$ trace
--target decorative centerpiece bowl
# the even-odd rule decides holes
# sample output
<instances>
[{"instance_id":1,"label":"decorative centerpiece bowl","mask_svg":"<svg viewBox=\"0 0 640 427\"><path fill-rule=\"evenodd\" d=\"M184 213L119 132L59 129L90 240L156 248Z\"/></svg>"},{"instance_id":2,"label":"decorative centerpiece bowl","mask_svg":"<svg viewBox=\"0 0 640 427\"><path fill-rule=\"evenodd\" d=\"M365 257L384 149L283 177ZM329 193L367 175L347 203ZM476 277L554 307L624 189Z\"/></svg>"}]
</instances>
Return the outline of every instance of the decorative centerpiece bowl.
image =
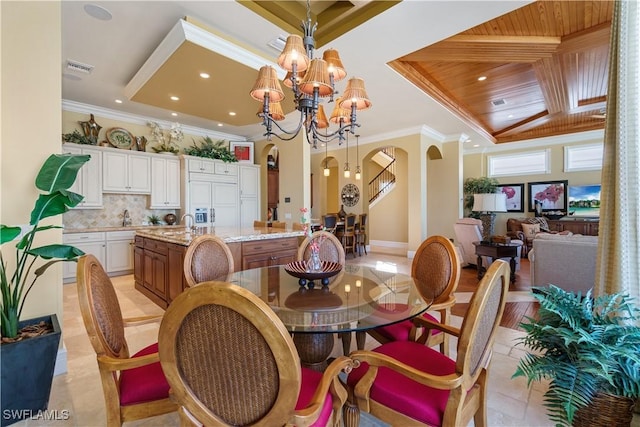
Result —
<instances>
[{"instance_id":1,"label":"decorative centerpiece bowl","mask_svg":"<svg viewBox=\"0 0 640 427\"><path fill-rule=\"evenodd\" d=\"M299 278L299 282L300 286L308 286L311 290L314 286L313 281L320 279L323 286L327 286L329 283L329 278L339 273L342 269L342 265L336 262L324 261L321 262L321 270L317 271L308 271L307 265L307 261L296 261L285 265L284 268L287 273L295 277Z\"/></svg>"}]
</instances>

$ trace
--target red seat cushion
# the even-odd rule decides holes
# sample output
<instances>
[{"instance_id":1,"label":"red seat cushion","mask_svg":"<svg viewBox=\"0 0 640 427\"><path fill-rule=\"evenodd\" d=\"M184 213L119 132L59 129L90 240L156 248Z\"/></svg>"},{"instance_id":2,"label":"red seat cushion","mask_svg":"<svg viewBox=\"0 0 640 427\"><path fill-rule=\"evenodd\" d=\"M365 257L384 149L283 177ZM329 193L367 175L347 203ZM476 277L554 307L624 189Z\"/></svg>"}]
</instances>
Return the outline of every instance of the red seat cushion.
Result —
<instances>
[{"instance_id":1,"label":"red seat cushion","mask_svg":"<svg viewBox=\"0 0 640 427\"><path fill-rule=\"evenodd\" d=\"M304 367L302 368L301 383L301 388L295 409L297 410L307 407L313 396L322 378L322 373ZM321 412L316 422L312 424L313 427L328 426L331 415L333 403L331 394L328 393Z\"/></svg>"},{"instance_id":2,"label":"red seat cushion","mask_svg":"<svg viewBox=\"0 0 640 427\"><path fill-rule=\"evenodd\" d=\"M438 390L418 383L388 368L380 367L375 381L371 389L370 398L375 401L428 425L438 426L442 425L442 420L449 394L449 390ZM372 351L385 354L403 363L413 367L421 371L436 375L446 375L455 373L455 362L437 351L423 345L409 341L394 341L380 346ZM348 376L347 382L349 386L353 387L367 371L369 366L367 363L362 363L360 367L352 371Z\"/></svg>"},{"instance_id":3,"label":"red seat cushion","mask_svg":"<svg viewBox=\"0 0 640 427\"><path fill-rule=\"evenodd\" d=\"M169 397L169 385L162 370L160 361L152 364L132 369L122 371L120 377L120 404L124 406L153 401ZM158 344L156 343L141 350L132 356L133 358L151 354L158 352Z\"/></svg>"},{"instance_id":4,"label":"red seat cushion","mask_svg":"<svg viewBox=\"0 0 640 427\"><path fill-rule=\"evenodd\" d=\"M410 332L413 326L412 320L407 320L401 322L389 325L376 328L375 330L383 336L388 339L394 341L408 341ZM438 323L438 319L428 313L424 313L421 317L436 323ZM442 332L440 330L434 329L432 333L435 335Z\"/></svg>"}]
</instances>

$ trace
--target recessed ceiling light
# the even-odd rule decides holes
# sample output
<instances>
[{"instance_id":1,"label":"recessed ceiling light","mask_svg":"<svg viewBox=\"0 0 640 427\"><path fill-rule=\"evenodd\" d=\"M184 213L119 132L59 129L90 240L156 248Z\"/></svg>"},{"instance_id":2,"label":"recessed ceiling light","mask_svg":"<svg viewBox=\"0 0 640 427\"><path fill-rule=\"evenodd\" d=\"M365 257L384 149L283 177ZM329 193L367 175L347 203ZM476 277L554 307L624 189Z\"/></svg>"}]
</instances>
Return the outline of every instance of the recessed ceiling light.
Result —
<instances>
[{"instance_id":1,"label":"recessed ceiling light","mask_svg":"<svg viewBox=\"0 0 640 427\"><path fill-rule=\"evenodd\" d=\"M480 144L474 144L473 147L476 148L480 146Z\"/></svg>"},{"instance_id":2,"label":"recessed ceiling light","mask_svg":"<svg viewBox=\"0 0 640 427\"><path fill-rule=\"evenodd\" d=\"M513 114L509 114L508 117L509 118L513 118Z\"/></svg>"},{"instance_id":3,"label":"recessed ceiling light","mask_svg":"<svg viewBox=\"0 0 640 427\"><path fill-rule=\"evenodd\" d=\"M84 4L84 11L89 15L95 18L100 20L107 21L112 19L112 14L106 9L100 6L93 4Z\"/></svg>"},{"instance_id":4,"label":"recessed ceiling light","mask_svg":"<svg viewBox=\"0 0 640 427\"><path fill-rule=\"evenodd\" d=\"M222 123L218 123L217 125L218 127L222 127L224 125Z\"/></svg>"},{"instance_id":5,"label":"recessed ceiling light","mask_svg":"<svg viewBox=\"0 0 640 427\"><path fill-rule=\"evenodd\" d=\"M207 73L203 72L199 74L201 78L206 79L210 78L210 75Z\"/></svg>"},{"instance_id":6,"label":"recessed ceiling light","mask_svg":"<svg viewBox=\"0 0 640 427\"><path fill-rule=\"evenodd\" d=\"M179 115L178 114L174 112L172 112L171 115L175 117Z\"/></svg>"},{"instance_id":7,"label":"recessed ceiling light","mask_svg":"<svg viewBox=\"0 0 640 427\"><path fill-rule=\"evenodd\" d=\"M115 99L115 101L114 99L115 103L122 104L123 102L123 101L119 99Z\"/></svg>"},{"instance_id":8,"label":"recessed ceiling light","mask_svg":"<svg viewBox=\"0 0 640 427\"><path fill-rule=\"evenodd\" d=\"M231 116L236 116L236 112L232 111L230 111L229 114Z\"/></svg>"},{"instance_id":9,"label":"recessed ceiling light","mask_svg":"<svg viewBox=\"0 0 640 427\"><path fill-rule=\"evenodd\" d=\"M476 80L481 81L483 81L487 79L487 77L485 76L481 76Z\"/></svg>"},{"instance_id":10,"label":"recessed ceiling light","mask_svg":"<svg viewBox=\"0 0 640 427\"><path fill-rule=\"evenodd\" d=\"M173 101L178 101L180 98L176 96L172 96L169 98Z\"/></svg>"}]
</instances>

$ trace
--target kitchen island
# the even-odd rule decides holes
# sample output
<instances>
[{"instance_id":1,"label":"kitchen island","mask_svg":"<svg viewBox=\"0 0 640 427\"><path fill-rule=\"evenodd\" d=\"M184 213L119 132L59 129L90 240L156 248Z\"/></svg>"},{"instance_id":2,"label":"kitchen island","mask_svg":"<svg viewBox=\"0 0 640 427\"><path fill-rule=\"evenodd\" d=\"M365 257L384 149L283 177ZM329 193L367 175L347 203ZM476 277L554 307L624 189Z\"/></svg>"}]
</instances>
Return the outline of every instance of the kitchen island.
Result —
<instances>
[{"instance_id":1,"label":"kitchen island","mask_svg":"<svg viewBox=\"0 0 640 427\"><path fill-rule=\"evenodd\" d=\"M194 231L184 228L149 227L136 230L134 253L134 276L136 289L165 309L186 287L186 283L183 272L184 253L194 237L204 234L216 235L224 240L233 254L235 271L268 266L285 264L296 260L297 248L304 235L303 231L276 229L270 227L237 229L217 227L213 228L201 227Z\"/></svg>"}]
</instances>

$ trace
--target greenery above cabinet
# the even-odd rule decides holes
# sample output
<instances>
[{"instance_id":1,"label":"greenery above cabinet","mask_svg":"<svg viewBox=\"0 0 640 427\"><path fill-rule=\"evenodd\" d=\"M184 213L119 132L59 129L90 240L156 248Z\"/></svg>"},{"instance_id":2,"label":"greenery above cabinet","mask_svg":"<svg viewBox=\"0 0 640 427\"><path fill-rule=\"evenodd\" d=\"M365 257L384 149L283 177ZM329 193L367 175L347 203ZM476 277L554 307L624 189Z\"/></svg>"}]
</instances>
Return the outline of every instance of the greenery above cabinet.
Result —
<instances>
[{"instance_id":1,"label":"greenery above cabinet","mask_svg":"<svg viewBox=\"0 0 640 427\"><path fill-rule=\"evenodd\" d=\"M221 160L225 162L236 162L238 161L235 155L228 148L230 142L223 140L219 140L215 142L208 136L205 136L199 146L194 139L193 145L184 149L185 154L194 156Z\"/></svg>"}]
</instances>

